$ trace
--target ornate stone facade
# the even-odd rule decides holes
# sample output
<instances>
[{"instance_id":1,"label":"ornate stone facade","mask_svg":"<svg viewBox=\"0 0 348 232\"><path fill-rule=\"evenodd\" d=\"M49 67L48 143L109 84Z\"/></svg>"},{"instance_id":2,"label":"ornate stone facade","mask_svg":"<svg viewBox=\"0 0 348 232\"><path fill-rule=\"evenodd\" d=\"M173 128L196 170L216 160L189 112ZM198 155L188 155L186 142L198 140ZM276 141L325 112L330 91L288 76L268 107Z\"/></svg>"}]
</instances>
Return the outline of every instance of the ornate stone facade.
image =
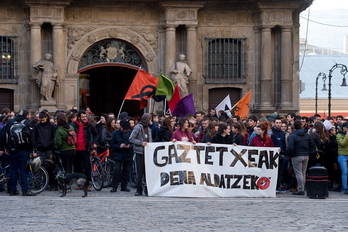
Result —
<instances>
[{"instance_id":1,"label":"ornate stone facade","mask_svg":"<svg viewBox=\"0 0 348 232\"><path fill-rule=\"evenodd\" d=\"M79 67L79 63L84 54L94 45L103 40L114 39L129 44L141 54L147 72L155 76L161 72L170 77L170 70L180 53L184 53L192 71L189 81L189 92L194 94L196 110L208 111L213 104L210 90L221 88L225 91L238 91L240 98L251 89L253 90L251 113L271 113L275 110L285 112L297 112L299 108L299 76L298 71L299 51L299 14L311 4L313 0L299 0L289 1L271 0L241 1L237 0L175 1L147 0L143 1L73 0L28 0L16 1L4 0L0 5L0 36L16 36L18 55L17 64L19 77L18 84L0 82L0 89L12 89L14 94L14 110L25 107L33 111L40 109L40 94L35 82L29 78L33 74L32 65L43 57L46 52L52 54L53 61L59 68L57 81L58 85L53 96L56 101L55 108L66 110L78 104L81 92L79 84L80 75L84 70L99 67L114 66L125 67L123 63L112 62L96 63L87 67ZM243 38L245 49L240 55L245 56L245 63L238 68L245 70L243 82L235 81L207 83L210 45L206 38Z\"/></svg>"}]
</instances>

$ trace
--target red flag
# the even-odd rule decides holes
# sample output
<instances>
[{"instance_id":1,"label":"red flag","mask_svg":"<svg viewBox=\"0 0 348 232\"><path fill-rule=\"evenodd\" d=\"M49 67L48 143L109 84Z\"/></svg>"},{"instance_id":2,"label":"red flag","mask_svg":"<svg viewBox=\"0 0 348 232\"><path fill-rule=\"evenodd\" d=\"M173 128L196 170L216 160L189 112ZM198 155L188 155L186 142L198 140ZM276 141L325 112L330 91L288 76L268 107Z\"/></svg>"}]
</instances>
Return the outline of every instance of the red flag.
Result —
<instances>
[{"instance_id":1,"label":"red flag","mask_svg":"<svg viewBox=\"0 0 348 232\"><path fill-rule=\"evenodd\" d=\"M146 101L151 98L154 94L155 93L158 82L158 78L157 78L153 76L141 69L139 69L131 84L125 97L124 100L136 100L141 101L140 104L141 109L145 107L147 105Z\"/></svg>"},{"instance_id":2,"label":"red flag","mask_svg":"<svg viewBox=\"0 0 348 232\"><path fill-rule=\"evenodd\" d=\"M181 99L180 94L180 90L178 85L176 82L176 88L175 86L174 92L170 101L168 101L168 105L170 109L171 112L174 112L175 107L180 100Z\"/></svg>"}]
</instances>

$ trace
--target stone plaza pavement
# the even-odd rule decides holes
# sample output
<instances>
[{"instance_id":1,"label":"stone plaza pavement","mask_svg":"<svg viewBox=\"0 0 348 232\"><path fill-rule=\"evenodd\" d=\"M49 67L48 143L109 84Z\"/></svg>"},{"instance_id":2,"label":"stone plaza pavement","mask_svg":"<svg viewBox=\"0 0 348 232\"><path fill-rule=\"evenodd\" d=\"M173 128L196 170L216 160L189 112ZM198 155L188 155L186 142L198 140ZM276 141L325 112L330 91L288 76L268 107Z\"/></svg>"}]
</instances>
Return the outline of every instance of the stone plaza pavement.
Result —
<instances>
[{"instance_id":1,"label":"stone plaza pavement","mask_svg":"<svg viewBox=\"0 0 348 232\"><path fill-rule=\"evenodd\" d=\"M0 221L0 231L117 231L348 231L348 196L337 192L330 192L330 197L326 199L310 199L304 196L294 196L289 193L277 194L277 198L175 198L134 196L134 188L130 193L124 192L109 193L111 188L89 192L88 198L82 198L82 191L74 190L61 199L59 191L46 191L34 197L10 196L4 192L0 192L0 204L1 208Z\"/></svg>"}]
</instances>

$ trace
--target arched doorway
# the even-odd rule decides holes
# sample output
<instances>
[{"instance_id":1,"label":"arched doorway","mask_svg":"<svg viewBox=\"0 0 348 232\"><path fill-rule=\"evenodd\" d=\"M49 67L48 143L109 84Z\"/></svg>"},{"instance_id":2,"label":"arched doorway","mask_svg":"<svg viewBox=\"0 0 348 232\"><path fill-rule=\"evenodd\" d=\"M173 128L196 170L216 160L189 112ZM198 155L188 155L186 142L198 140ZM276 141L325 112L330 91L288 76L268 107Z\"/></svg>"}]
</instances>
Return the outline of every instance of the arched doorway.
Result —
<instances>
[{"instance_id":1,"label":"arched doorway","mask_svg":"<svg viewBox=\"0 0 348 232\"><path fill-rule=\"evenodd\" d=\"M90 47L83 55L79 63L79 68L80 78L79 82L80 94L80 102L79 100L80 109L84 109L88 105L96 115L112 112L117 116L125 96L139 68L146 70L146 65L143 57L135 47L125 41L113 39L107 39L98 42ZM131 116L141 115L144 112L140 110L140 105L138 101L132 101L126 100L121 111L126 111Z\"/></svg>"},{"instance_id":2,"label":"arched doorway","mask_svg":"<svg viewBox=\"0 0 348 232\"><path fill-rule=\"evenodd\" d=\"M137 70L119 66L106 66L102 67L98 67L82 72L80 79L80 108L83 109L88 105L95 114L99 115L104 112L105 113L113 112L117 116L124 98L133 79L137 72ZM140 111L140 105L138 101L132 101L126 100L121 110L128 112L130 116L142 115L142 111Z\"/></svg>"}]
</instances>

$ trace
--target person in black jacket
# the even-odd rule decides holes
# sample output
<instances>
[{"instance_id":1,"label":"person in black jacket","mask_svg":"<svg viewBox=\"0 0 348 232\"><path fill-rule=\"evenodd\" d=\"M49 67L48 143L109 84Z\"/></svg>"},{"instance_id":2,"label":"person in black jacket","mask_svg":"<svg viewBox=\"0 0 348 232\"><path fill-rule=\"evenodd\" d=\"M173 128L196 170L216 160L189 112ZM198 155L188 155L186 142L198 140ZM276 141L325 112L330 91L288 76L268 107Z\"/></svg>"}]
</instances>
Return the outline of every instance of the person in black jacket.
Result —
<instances>
[{"instance_id":1,"label":"person in black jacket","mask_svg":"<svg viewBox=\"0 0 348 232\"><path fill-rule=\"evenodd\" d=\"M232 144L232 138L230 136L231 128L230 130L230 125L226 124L227 123L223 123L219 125L219 131L217 133L212 139L211 143L228 144Z\"/></svg>"},{"instance_id":2,"label":"person in black jacket","mask_svg":"<svg viewBox=\"0 0 348 232\"><path fill-rule=\"evenodd\" d=\"M302 127L301 121L295 121L294 124L295 131L290 135L290 140L289 140L287 152L293 158L291 158L298 185L298 191L291 193L294 195L305 195L304 189L305 183L305 178L309 157L309 155L315 153L316 148L313 139L305 131Z\"/></svg>"},{"instance_id":3,"label":"person in black jacket","mask_svg":"<svg viewBox=\"0 0 348 232\"><path fill-rule=\"evenodd\" d=\"M114 157L115 165L114 171L113 180L111 184L112 188L110 192L116 192L119 184L121 181L121 191L131 192L127 187L129 175L130 168L132 163L133 154L129 140L129 137L131 133L130 128L130 123L123 119L120 123L121 128L113 133L112 138L110 144L110 148L112 149L112 153Z\"/></svg>"},{"instance_id":4,"label":"person in black jacket","mask_svg":"<svg viewBox=\"0 0 348 232\"><path fill-rule=\"evenodd\" d=\"M31 131L30 124L30 113L27 109L23 109L18 112L17 116L13 119L9 120L4 129L2 141L4 141L4 136L11 137L11 126L16 123L23 122L26 126L27 130L29 127L28 133L25 137L23 133L23 143L15 146L15 143L9 141L5 144L2 143L2 145L0 148L0 154L2 154L5 149L9 151L10 155L11 171L11 178L9 184L9 188L10 196L14 196L19 194L17 190L17 183L20 174L20 184L23 196L35 196L36 194L30 192L28 178L29 180L29 173L26 164L28 160L33 149L33 147L30 135Z\"/></svg>"},{"instance_id":5,"label":"person in black jacket","mask_svg":"<svg viewBox=\"0 0 348 232\"><path fill-rule=\"evenodd\" d=\"M33 143L34 149L34 154L36 157L36 154L41 158L43 166L45 167L48 172L49 176L49 183L51 191L54 187L58 191L58 183L53 174L53 171L55 167L54 163L56 162L56 158L53 152L55 148L54 141L55 136L56 128L54 124L50 122L48 113L43 111L39 113L39 123L35 124L32 131L31 135Z\"/></svg>"},{"instance_id":6,"label":"person in black jacket","mask_svg":"<svg viewBox=\"0 0 348 232\"><path fill-rule=\"evenodd\" d=\"M285 133L281 129L282 122L281 118L275 118L274 125L271 129L272 129L272 133L271 138L273 142L275 147L280 147L279 159L278 166L278 172L277 187L277 191L283 191L283 189L281 189L281 183L283 178L284 168L284 164L286 160L287 160L285 156L286 150L286 144Z\"/></svg>"},{"instance_id":7,"label":"person in black jacket","mask_svg":"<svg viewBox=\"0 0 348 232\"><path fill-rule=\"evenodd\" d=\"M156 138L155 138L154 142L161 142L170 141L171 139L172 134L174 129L174 122L172 118L170 117L168 117L163 119L160 127Z\"/></svg>"}]
</instances>

